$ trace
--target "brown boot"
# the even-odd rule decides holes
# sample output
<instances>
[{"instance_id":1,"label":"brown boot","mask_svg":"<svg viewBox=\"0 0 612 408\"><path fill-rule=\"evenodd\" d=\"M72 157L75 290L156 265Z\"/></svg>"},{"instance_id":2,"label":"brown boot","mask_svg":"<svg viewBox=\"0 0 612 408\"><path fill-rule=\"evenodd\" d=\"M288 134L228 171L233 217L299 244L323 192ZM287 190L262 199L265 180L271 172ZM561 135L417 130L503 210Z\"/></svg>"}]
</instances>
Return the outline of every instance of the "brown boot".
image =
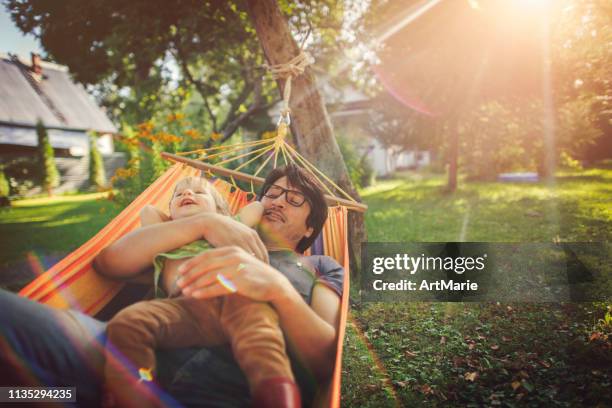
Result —
<instances>
[{"instance_id":1,"label":"brown boot","mask_svg":"<svg viewBox=\"0 0 612 408\"><path fill-rule=\"evenodd\" d=\"M294 381L284 377L276 377L262 381L253 394L252 405L255 408L301 408L301 402L300 391Z\"/></svg>"}]
</instances>

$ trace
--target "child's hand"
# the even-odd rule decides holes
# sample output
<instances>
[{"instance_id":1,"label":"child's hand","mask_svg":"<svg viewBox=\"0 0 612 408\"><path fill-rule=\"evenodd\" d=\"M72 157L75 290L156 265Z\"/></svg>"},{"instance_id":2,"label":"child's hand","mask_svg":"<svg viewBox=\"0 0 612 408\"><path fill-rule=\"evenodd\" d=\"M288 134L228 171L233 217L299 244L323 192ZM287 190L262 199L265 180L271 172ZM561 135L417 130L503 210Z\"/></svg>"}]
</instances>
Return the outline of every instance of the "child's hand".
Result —
<instances>
[{"instance_id":1,"label":"child's hand","mask_svg":"<svg viewBox=\"0 0 612 408\"><path fill-rule=\"evenodd\" d=\"M248 226L252 228L258 224L262 217L264 209L263 205L258 201L254 201L241 209L237 215L239 221Z\"/></svg>"},{"instance_id":2,"label":"child's hand","mask_svg":"<svg viewBox=\"0 0 612 408\"><path fill-rule=\"evenodd\" d=\"M142 226L144 226L164 222L171 219L165 214L152 205L146 205L140 212L140 218Z\"/></svg>"}]
</instances>

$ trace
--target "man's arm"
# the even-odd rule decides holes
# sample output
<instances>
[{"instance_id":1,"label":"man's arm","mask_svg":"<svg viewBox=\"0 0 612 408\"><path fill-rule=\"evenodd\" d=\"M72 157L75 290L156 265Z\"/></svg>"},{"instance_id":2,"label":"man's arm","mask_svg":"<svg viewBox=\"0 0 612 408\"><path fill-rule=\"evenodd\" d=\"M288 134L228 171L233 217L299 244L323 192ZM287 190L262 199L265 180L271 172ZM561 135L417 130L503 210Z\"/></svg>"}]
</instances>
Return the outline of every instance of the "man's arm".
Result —
<instances>
[{"instance_id":1,"label":"man's arm","mask_svg":"<svg viewBox=\"0 0 612 408\"><path fill-rule=\"evenodd\" d=\"M338 319L340 314L340 298L333 290L322 284L316 284L313 290L311 306L306 303L284 274L273 267L256 259L242 249L235 247L225 247L206 251L184 262L178 269L182 276L177 282L184 295L196 298L209 298L228 295L227 288L217 281L217 275L221 274L233 283L238 293L253 300L269 302L275 307L280 319L280 324L292 348L299 357L304 366L310 369L320 381L327 380L333 371Z\"/></svg>"},{"instance_id":2,"label":"man's arm","mask_svg":"<svg viewBox=\"0 0 612 408\"><path fill-rule=\"evenodd\" d=\"M291 347L295 352L302 364L310 369L320 381L325 381L332 375L335 361L337 334L341 306L340 297L330 288L322 284L317 284L313 289L311 305L309 306L291 284L287 280L288 286L282 292L284 296L271 301L279 316L281 327L286 336Z\"/></svg>"}]
</instances>

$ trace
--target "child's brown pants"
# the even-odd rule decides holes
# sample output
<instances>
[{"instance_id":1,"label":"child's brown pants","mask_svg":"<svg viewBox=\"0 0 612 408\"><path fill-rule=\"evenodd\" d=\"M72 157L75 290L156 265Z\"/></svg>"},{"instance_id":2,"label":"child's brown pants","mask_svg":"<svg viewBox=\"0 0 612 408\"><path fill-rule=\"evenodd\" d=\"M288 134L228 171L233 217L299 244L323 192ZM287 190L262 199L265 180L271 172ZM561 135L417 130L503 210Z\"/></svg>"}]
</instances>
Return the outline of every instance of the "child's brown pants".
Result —
<instances>
[{"instance_id":1,"label":"child's brown pants","mask_svg":"<svg viewBox=\"0 0 612 408\"><path fill-rule=\"evenodd\" d=\"M286 352L284 337L280 328L276 311L267 303L254 301L236 294L217 298L204 300L185 297L139 302L123 310L112 319L107 328L108 341L105 374L107 387L120 406L133 405L142 406L144 401L134 395L134 372L141 368L148 369L155 375L155 349L201 346L205 347L230 343L236 360L247 378L252 392L265 379L276 377L294 379ZM132 367L126 368L125 359Z\"/></svg>"}]
</instances>

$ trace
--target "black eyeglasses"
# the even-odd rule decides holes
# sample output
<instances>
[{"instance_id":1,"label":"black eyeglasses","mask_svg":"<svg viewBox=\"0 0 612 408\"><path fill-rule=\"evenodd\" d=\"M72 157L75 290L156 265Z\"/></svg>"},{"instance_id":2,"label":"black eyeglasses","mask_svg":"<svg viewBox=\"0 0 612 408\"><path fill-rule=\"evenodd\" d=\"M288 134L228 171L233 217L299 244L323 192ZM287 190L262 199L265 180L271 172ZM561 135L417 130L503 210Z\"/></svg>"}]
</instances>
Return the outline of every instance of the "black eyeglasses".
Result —
<instances>
[{"instance_id":1,"label":"black eyeglasses","mask_svg":"<svg viewBox=\"0 0 612 408\"><path fill-rule=\"evenodd\" d=\"M280 186L273 184L267 190L264 194L264 196L270 198L275 199L285 193L285 200L291 205L295 207L299 207L303 205L306 200L305 195L299 191L286 189Z\"/></svg>"}]
</instances>

